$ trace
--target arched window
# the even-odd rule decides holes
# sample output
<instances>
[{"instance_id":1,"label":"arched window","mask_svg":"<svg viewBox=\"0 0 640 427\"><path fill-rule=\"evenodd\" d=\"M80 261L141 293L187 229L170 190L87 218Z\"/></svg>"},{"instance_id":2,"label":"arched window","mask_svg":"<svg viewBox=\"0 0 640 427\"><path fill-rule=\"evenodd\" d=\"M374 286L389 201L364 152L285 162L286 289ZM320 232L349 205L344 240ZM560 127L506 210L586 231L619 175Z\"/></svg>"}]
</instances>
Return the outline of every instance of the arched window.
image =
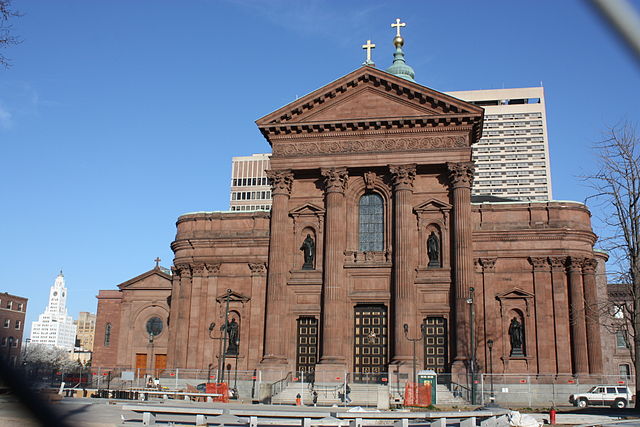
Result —
<instances>
[{"instance_id":1,"label":"arched window","mask_svg":"<svg viewBox=\"0 0 640 427\"><path fill-rule=\"evenodd\" d=\"M104 342L104 346L110 346L111 330L111 324L109 323L107 323L105 327Z\"/></svg>"},{"instance_id":2,"label":"arched window","mask_svg":"<svg viewBox=\"0 0 640 427\"><path fill-rule=\"evenodd\" d=\"M380 195L373 193L369 193L362 196L359 203L359 246L361 252L368 251L384 251L384 223L383 200Z\"/></svg>"}]
</instances>

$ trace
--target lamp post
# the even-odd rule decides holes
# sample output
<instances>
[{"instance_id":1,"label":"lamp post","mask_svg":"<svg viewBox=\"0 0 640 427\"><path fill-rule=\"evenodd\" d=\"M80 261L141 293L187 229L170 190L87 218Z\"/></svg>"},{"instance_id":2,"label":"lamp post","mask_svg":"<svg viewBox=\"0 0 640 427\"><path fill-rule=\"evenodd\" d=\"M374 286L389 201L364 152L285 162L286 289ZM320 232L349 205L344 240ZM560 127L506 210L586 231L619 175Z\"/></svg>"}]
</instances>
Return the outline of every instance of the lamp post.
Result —
<instances>
[{"instance_id":1,"label":"lamp post","mask_svg":"<svg viewBox=\"0 0 640 427\"><path fill-rule=\"evenodd\" d=\"M471 383L471 403L476 405L476 387L475 380L476 368L475 364L476 359L475 338L475 320L474 297L474 287L469 287L469 298L466 300L470 307L470 342L471 350L470 361Z\"/></svg>"},{"instance_id":2,"label":"lamp post","mask_svg":"<svg viewBox=\"0 0 640 427\"><path fill-rule=\"evenodd\" d=\"M154 362L154 334L153 332L149 332L149 336L148 340L151 348L151 361L150 365L151 369L151 375L155 380L155 376L154 369L155 369Z\"/></svg>"},{"instance_id":3,"label":"lamp post","mask_svg":"<svg viewBox=\"0 0 640 427\"><path fill-rule=\"evenodd\" d=\"M15 337L12 336L8 337L8 341L7 358L7 363L10 367L12 365L11 362L11 347L13 346L14 338Z\"/></svg>"},{"instance_id":4,"label":"lamp post","mask_svg":"<svg viewBox=\"0 0 640 427\"><path fill-rule=\"evenodd\" d=\"M404 334L406 339L413 343L413 356L412 373L413 371L412 383L416 383L416 343L423 340L425 333L425 323L421 324L421 336L418 338L408 338L408 324L404 323L403 328Z\"/></svg>"},{"instance_id":5,"label":"lamp post","mask_svg":"<svg viewBox=\"0 0 640 427\"><path fill-rule=\"evenodd\" d=\"M492 357L492 353L493 345L494 343L492 339L488 339L490 340L487 340L487 344L489 352L489 361L490 383L490 404L486 406L492 407L495 406L494 384L493 373L492 362L493 358Z\"/></svg>"}]
</instances>

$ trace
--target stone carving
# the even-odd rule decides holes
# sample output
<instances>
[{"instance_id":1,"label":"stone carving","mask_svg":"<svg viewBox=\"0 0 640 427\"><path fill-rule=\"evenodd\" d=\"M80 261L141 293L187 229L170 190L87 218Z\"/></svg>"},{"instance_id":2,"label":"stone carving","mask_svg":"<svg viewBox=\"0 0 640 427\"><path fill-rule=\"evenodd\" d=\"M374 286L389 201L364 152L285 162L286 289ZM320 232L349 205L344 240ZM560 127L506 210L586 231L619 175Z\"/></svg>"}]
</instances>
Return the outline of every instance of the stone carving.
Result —
<instances>
[{"instance_id":1,"label":"stone carving","mask_svg":"<svg viewBox=\"0 0 640 427\"><path fill-rule=\"evenodd\" d=\"M293 181L293 173L289 170L267 170L266 173L271 183L272 189L272 194L281 194L290 195Z\"/></svg>"},{"instance_id":2,"label":"stone carving","mask_svg":"<svg viewBox=\"0 0 640 427\"><path fill-rule=\"evenodd\" d=\"M462 162L460 163L447 163L447 167L449 171L449 176L451 183L453 187L458 187L463 186L470 187L473 181L474 167L473 162Z\"/></svg>"},{"instance_id":3,"label":"stone carving","mask_svg":"<svg viewBox=\"0 0 640 427\"><path fill-rule=\"evenodd\" d=\"M304 263L302 267L303 270L314 270L315 252L315 243L313 239L308 233L300 248L303 252L304 256Z\"/></svg>"},{"instance_id":4,"label":"stone carving","mask_svg":"<svg viewBox=\"0 0 640 427\"><path fill-rule=\"evenodd\" d=\"M541 270L547 268L549 264L548 259L549 258L543 257L529 257L529 260L535 270Z\"/></svg>"},{"instance_id":5,"label":"stone carving","mask_svg":"<svg viewBox=\"0 0 640 427\"><path fill-rule=\"evenodd\" d=\"M273 154L277 156L301 156L317 154L346 153L357 152L385 152L390 150L397 151L415 151L469 147L465 137L459 136L435 136L433 137L366 140L347 140L315 142L282 142L273 146Z\"/></svg>"},{"instance_id":6,"label":"stone carving","mask_svg":"<svg viewBox=\"0 0 640 427\"><path fill-rule=\"evenodd\" d=\"M346 168L332 168L328 169L322 169L321 172L322 176L326 179L324 181L326 192L344 192L347 186L348 173Z\"/></svg>"},{"instance_id":7,"label":"stone carving","mask_svg":"<svg viewBox=\"0 0 640 427\"><path fill-rule=\"evenodd\" d=\"M583 264L584 258L576 257L572 257L574 256L568 258L568 267L570 271L581 271L582 266Z\"/></svg>"},{"instance_id":8,"label":"stone carving","mask_svg":"<svg viewBox=\"0 0 640 427\"><path fill-rule=\"evenodd\" d=\"M182 277L190 277L191 275L191 268L189 264L177 264L176 267L178 274Z\"/></svg>"},{"instance_id":9,"label":"stone carving","mask_svg":"<svg viewBox=\"0 0 640 427\"><path fill-rule=\"evenodd\" d=\"M266 265L263 263L248 263L252 275L264 275L266 272Z\"/></svg>"},{"instance_id":10,"label":"stone carving","mask_svg":"<svg viewBox=\"0 0 640 427\"><path fill-rule=\"evenodd\" d=\"M434 231L432 231L429 236L427 240L427 251L429 259L428 267L440 267L441 263L440 262L440 240Z\"/></svg>"},{"instance_id":11,"label":"stone carving","mask_svg":"<svg viewBox=\"0 0 640 427\"><path fill-rule=\"evenodd\" d=\"M597 261L594 259L589 258L585 258L583 262L583 272L586 273L594 273L597 267Z\"/></svg>"},{"instance_id":12,"label":"stone carving","mask_svg":"<svg viewBox=\"0 0 640 427\"><path fill-rule=\"evenodd\" d=\"M413 184L416 174L416 164L410 164L408 165L390 165L389 169L392 175L393 184L396 189L409 189L413 188Z\"/></svg>"},{"instance_id":13,"label":"stone carving","mask_svg":"<svg viewBox=\"0 0 640 427\"><path fill-rule=\"evenodd\" d=\"M496 258L480 258L479 261L485 272L493 272L495 268Z\"/></svg>"},{"instance_id":14,"label":"stone carving","mask_svg":"<svg viewBox=\"0 0 640 427\"><path fill-rule=\"evenodd\" d=\"M209 275L215 275L219 274L221 265L220 263L216 263L214 264L206 264L206 267L209 273Z\"/></svg>"},{"instance_id":15,"label":"stone carving","mask_svg":"<svg viewBox=\"0 0 640 427\"><path fill-rule=\"evenodd\" d=\"M232 318L230 322L227 323L225 331L227 335L228 343L226 351L226 355L237 356L239 352L239 326L235 318Z\"/></svg>"},{"instance_id":16,"label":"stone carving","mask_svg":"<svg viewBox=\"0 0 640 427\"><path fill-rule=\"evenodd\" d=\"M524 356L524 349L523 345L524 341L524 329L522 324L515 316L511 321L508 332L510 337L511 351L510 356Z\"/></svg>"},{"instance_id":17,"label":"stone carving","mask_svg":"<svg viewBox=\"0 0 640 427\"><path fill-rule=\"evenodd\" d=\"M205 270L205 264L203 263L194 263L192 267L193 275L196 276L203 276L203 274Z\"/></svg>"},{"instance_id":18,"label":"stone carving","mask_svg":"<svg viewBox=\"0 0 640 427\"><path fill-rule=\"evenodd\" d=\"M552 269L565 269L566 265L567 258L565 257L550 257L549 259Z\"/></svg>"},{"instance_id":19,"label":"stone carving","mask_svg":"<svg viewBox=\"0 0 640 427\"><path fill-rule=\"evenodd\" d=\"M374 187L377 176L375 172L371 171L367 171L364 175L365 188L368 190L372 190Z\"/></svg>"}]
</instances>

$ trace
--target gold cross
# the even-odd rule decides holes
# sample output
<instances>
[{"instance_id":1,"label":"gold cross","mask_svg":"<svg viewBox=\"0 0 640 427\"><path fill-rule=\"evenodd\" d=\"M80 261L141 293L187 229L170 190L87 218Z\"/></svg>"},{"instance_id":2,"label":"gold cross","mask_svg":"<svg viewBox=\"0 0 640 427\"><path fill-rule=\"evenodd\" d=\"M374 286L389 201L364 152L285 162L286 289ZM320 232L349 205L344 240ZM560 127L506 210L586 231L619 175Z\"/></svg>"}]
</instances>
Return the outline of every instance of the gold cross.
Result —
<instances>
[{"instance_id":1,"label":"gold cross","mask_svg":"<svg viewBox=\"0 0 640 427\"><path fill-rule=\"evenodd\" d=\"M401 37L400 30L401 27L405 27L406 25L406 23L401 23L401 22L400 18L396 18L396 20L395 24L391 24L391 27L395 27L397 31L396 37Z\"/></svg>"},{"instance_id":2,"label":"gold cross","mask_svg":"<svg viewBox=\"0 0 640 427\"><path fill-rule=\"evenodd\" d=\"M159 264L161 260L158 256L154 261L156 262L156 268L160 267L159 266Z\"/></svg>"},{"instance_id":3,"label":"gold cross","mask_svg":"<svg viewBox=\"0 0 640 427\"><path fill-rule=\"evenodd\" d=\"M371 63L371 49L375 48L377 46L376 45L371 43L371 40L368 40L367 43L368 44L362 45L362 48L367 50L367 58L366 62L367 64Z\"/></svg>"}]
</instances>

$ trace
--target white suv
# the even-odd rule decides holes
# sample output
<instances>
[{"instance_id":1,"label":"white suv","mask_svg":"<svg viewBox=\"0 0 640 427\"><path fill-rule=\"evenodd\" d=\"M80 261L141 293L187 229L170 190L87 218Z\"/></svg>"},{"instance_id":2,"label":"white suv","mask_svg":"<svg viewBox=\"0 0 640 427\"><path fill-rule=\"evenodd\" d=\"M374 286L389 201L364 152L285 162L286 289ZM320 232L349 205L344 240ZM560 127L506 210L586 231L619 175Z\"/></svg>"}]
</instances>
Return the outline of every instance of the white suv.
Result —
<instances>
[{"instance_id":1,"label":"white suv","mask_svg":"<svg viewBox=\"0 0 640 427\"><path fill-rule=\"evenodd\" d=\"M598 385L593 387L587 393L579 393L570 395L569 402L576 406L583 408L591 405L610 406L616 408L625 408L634 398L630 390L627 386L611 385Z\"/></svg>"}]
</instances>

